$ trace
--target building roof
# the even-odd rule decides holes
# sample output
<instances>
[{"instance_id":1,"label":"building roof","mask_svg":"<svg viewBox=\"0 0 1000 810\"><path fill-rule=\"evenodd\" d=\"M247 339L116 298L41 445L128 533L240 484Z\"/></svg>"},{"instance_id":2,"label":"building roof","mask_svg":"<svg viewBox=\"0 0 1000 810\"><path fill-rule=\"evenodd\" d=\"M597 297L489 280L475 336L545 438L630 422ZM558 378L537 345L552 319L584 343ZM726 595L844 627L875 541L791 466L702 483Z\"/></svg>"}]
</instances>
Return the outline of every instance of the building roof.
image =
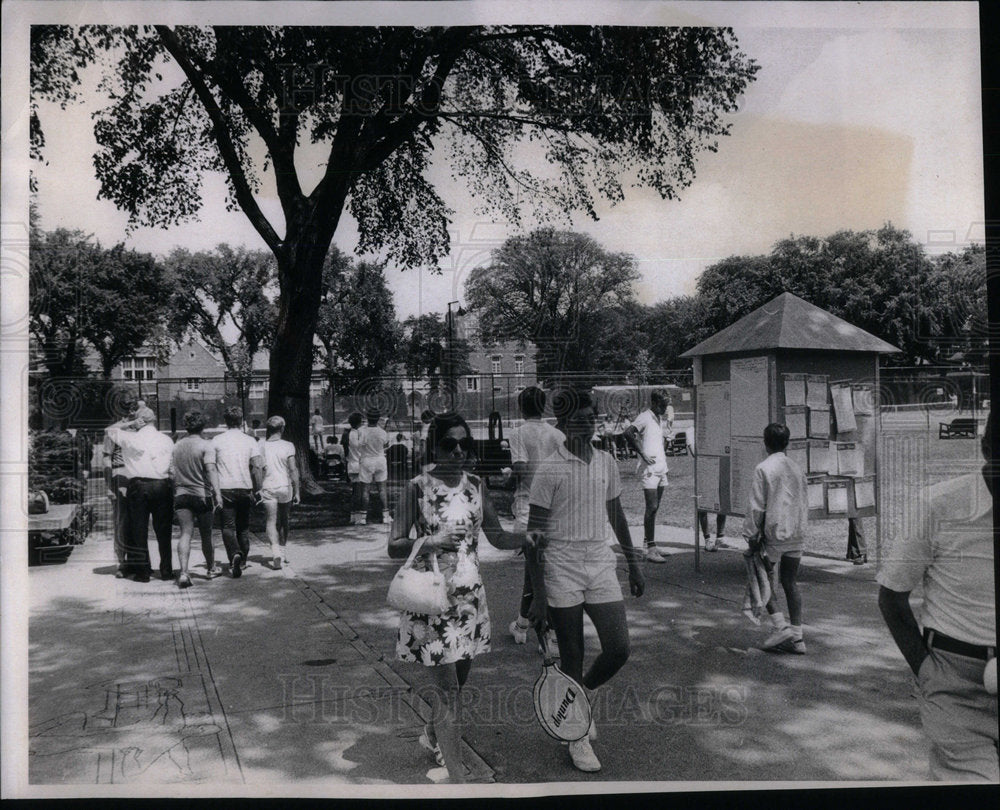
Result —
<instances>
[{"instance_id":1,"label":"building roof","mask_svg":"<svg viewBox=\"0 0 1000 810\"><path fill-rule=\"evenodd\" d=\"M827 351L881 353L898 353L900 349L830 313L786 291L724 329L680 355L686 357L781 349L807 349Z\"/></svg>"}]
</instances>

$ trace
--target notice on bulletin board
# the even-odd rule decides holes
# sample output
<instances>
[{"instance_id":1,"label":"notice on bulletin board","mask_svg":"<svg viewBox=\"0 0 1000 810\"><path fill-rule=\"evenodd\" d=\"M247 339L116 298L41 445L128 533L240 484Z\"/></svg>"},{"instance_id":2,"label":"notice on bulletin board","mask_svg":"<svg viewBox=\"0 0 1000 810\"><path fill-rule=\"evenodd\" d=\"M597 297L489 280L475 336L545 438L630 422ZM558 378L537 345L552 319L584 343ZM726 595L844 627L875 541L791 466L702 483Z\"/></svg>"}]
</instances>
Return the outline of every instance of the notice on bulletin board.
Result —
<instances>
[{"instance_id":1,"label":"notice on bulletin board","mask_svg":"<svg viewBox=\"0 0 1000 810\"><path fill-rule=\"evenodd\" d=\"M764 429L770 421L769 396L768 361L767 356L736 359L730 361L731 409L731 436L762 437Z\"/></svg>"},{"instance_id":2,"label":"notice on bulletin board","mask_svg":"<svg viewBox=\"0 0 1000 810\"><path fill-rule=\"evenodd\" d=\"M808 510L824 509L824 485L825 477L807 477L807 488Z\"/></svg>"},{"instance_id":3,"label":"notice on bulletin board","mask_svg":"<svg viewBox=\"0 0 1000 810\"><path fill-rule=\"evenodd\" d=\"M826 484L827 490L827 511L832 514L845 514L848 510L848 489L849 483L846 481L831 481Z\"/></svg>"},{"instance_id":4,"label":"notice on bulletin board","mask_svg":"<svg viewBox=\"0 0 1000 810\"><path fill-rule=\"evenodd\" d=\"M816 439L808 441L808 473L813 474L826 474L831 472L836 473L836 459L831 456L831 449L829 441Z\"/></svg>"},{"instance_id":5,"label":"notice on bulletin board","mask_svg":"<svg viewBox=\"0 0 1000 810\"><path fill-rule=\"evenodd\" d=\"M757 465L768 456L762 439L738 438L733 438L730 468L730 501L731 511L735 514L745 514L753 478L753 472Z\"/></svg>"},{"instance_id":6,"label":"notice on bulletin board","mask_svg":"<svg viewBox=\"0 0 1000 810\"><path fill-rule=\"evenodd\" d=\"M783 419L792 440L807 438L807 410L806 406L786 406L783 410Z\"/></svg>"},{"instance_id":7,"label":"notice on bulletin board","mask_svg":"<svg viewBox=\"0 0 1000 810\"><path fill-rule=\"evenodd\" d=\"M851 388L849 384L831 385L830 390L836 422L837 433L853 432L856 428L855 415L853 405Z\"/></svg>"},{"instance_id":8,"label":"notice on bulletin board","mask_svg":"<svg viewBox=\"0 0 1000 810\"><path fill-rule=\"evenodd\" d=\"M855 442L835 442L837 465L836 475L864 476L864 456L863 449Z\"/></svg>"},{"instance_id":9,"label":"notice on bulletin board","mask_svg":"<svg viewBox=\"0 0 1000 810\"><path fill-rule=\"evenodd\" d=\"M786 457L797 464L804 473L808 467L808 442L804 439L790 440L785 452Z\"/></svg>"},{"instance_id":10,"label":"notice on bulletin board","mask_svg":"<svg viewBox=\"0 0 1000 810\"><path fill-rule=\"evenodd\" d=\"M807 397L807 405L811 408L818 408L825 407L829 404L828 399L828 392L827 377L824 375L807 375L806 383Z\"/></svg>"},{"instance_id":11,"label":"notice on bulletin board","mask_svg":"<svg viewBox=\"0 0 1000 810\"><path fill-rule=\"evenodd\" d=\"M730 437L730 384L725 382L714 382L701 384L697 390L697 404L695 445L699 454L722 456L729 453Z\"/></svg>"},{"instance_id":12,"label":"notice on bulletin board","mask_svg":"<svg viewBox=\"0 0 1000 810\"><path fill-rule=\"evenodd\" d=\"M784 392L784 406L806 405L805 374L783 374Z\"/></svg>"},{"instance_id":13,"label":"notice on bulletin board","mask_svg":"<svg viewBox=\"0 0 1000 810\"><path fill-rule=\"evenodd\" d=\"M871 385L865 384L859 384L857 385L852 385L852 399L853 409L856 415L873 415L873 389Z\"/></svg>"},{"instance_id":14,"label":"notice on bulletin board","mask_svg":"<svg viewBox=\"0 0 1000 810\"><path fill-rule=\"evenodd\" d=\"M854 482L855 497L857 510L875 506L875 476L865 476L860 478L856 478Z\"/></svg>"},{"instance_id":15,"label":"notice on bulletin board","mask_svg":"<svg viewBox=\"0 0 1000 810\"><path fill-rule=\"evenodd\" d=\"M700 455L696 457L697 473L697 487L698 509L720 512L720 458Z\"/></svg>"}]
</instances>

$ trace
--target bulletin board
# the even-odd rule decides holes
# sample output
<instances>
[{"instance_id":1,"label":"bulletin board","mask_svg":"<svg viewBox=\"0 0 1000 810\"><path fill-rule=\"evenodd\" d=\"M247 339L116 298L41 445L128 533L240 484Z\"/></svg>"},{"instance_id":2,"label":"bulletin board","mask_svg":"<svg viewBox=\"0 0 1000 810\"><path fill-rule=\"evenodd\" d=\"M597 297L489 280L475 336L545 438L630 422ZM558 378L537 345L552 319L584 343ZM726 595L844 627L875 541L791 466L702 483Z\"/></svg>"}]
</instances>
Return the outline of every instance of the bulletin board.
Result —
<instances>
[{"instance_id":1,"label":"bulletin board","mask_svg":"<svg viewBox=\"0 0 1000 810\"><path fill-rule=\"evenodd\" d=\"M793 439L787 454L801 464L807 475L810 520L867 517L877 515L876 480L876 429L872 398L873 384L852 382L848 379L832 379L827 375L784 372L778 389L784 401L781 407L784 423L789 426ZM795 441L804 427L807 435L804 441Z\"/></svg>"},{"instance_id":2,"label":"bulletin board","mask_svg":"<svg viewBox=\"0 0 1000 810\"><path fill-rule=\"evenodd\" d=\"M790 428L790 442L786 453L807 475L810 519L840 519L877 515L877 417L875 408L877 361L875 353L836 357L831 353L806 354L777 350L771 353L739 358L711 357L699 358L695 389L695 477L698 508L736 516L744 515L755 466L767 456L763 443L763 428L770 422L782 422ZM826 367L831 373L816 373Z\"/></svg>"}]
</instances>

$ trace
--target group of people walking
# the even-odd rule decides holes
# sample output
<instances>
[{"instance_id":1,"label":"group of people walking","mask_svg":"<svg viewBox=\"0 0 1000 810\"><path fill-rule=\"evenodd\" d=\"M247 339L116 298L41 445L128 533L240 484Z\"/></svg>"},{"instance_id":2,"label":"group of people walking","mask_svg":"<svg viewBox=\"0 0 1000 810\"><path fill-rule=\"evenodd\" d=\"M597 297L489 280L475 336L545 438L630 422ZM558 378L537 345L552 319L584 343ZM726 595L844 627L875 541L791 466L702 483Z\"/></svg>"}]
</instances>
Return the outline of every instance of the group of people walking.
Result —
<instances>
[{"instance_id":1,"label":"group of people walking","mask_svg":"<svg viewBox=\"0 0 1000 810\"><path fill-rule=\"evenodd\" d=\"M299 502L299 475L293 443L283 440L284 418L275 415L267 420L265 434L259 441L243 431L243 412L238 406L224 412L226 429L209 441L202 435L207 423L203 413L194 409L182 418L187 433L176 442L157 429L155 412L138 402L134 411L105 430L106 479L113 506L117 577L149 582L153 570L148 541L150 518L159 551L158 568L161 580L176 581L181 588L191 587L190 550L194 528L198 528L206 569L205 578L212 579L223 573L214 558L213 525L219 524L232 578L239 578L248 561L250 512L257 504L264 507L272 568L280 568L286 559L290 504ZM175 572L171 535L174 514L180 529L176 557L179 570Z\"/></svg>"}]
</instances>

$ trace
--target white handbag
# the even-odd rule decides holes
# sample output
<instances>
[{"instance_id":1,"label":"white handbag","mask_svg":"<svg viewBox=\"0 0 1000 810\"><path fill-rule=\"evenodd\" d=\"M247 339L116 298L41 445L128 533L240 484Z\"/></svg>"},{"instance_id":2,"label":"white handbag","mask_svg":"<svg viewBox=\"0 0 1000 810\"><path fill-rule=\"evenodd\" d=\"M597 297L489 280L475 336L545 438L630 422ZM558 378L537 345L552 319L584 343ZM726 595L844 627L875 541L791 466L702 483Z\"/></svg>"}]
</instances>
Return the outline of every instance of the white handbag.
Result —
<instances>
[{"instance_id":1,"label":"white handbag","mask_svg":"<svg viewBox=\"0 0 1000 810\"><path fill-rule=\"evenodd\" d=\"M439 615L447 611L450 605L448 597L446 579L439 569L436 553L431 555L432 571L418 571L412 567L415 558L423 544L425 538L420 538L414 543L409 556L392 580L387 596L387 602L392 608L417 614Z\"/></svg>"}]
</instances>

